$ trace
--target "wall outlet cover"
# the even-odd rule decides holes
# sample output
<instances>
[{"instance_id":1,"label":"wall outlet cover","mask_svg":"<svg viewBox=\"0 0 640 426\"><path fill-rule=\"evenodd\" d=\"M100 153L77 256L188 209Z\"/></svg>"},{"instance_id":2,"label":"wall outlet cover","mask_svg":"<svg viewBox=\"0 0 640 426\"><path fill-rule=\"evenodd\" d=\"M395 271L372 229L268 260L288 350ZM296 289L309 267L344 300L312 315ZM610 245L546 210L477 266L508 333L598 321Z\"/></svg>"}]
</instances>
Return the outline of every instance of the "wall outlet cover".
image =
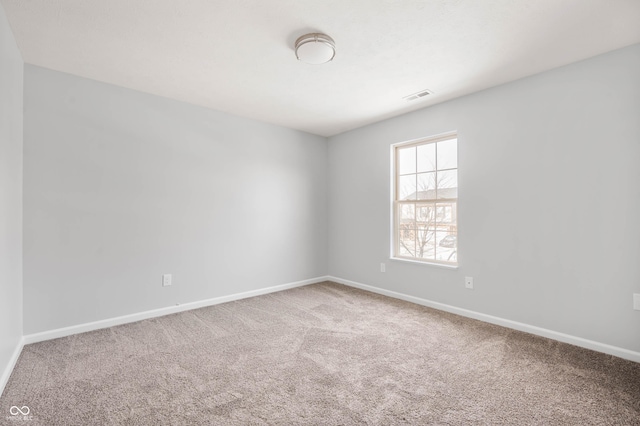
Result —
<instances>
[{"instance_id":1,"label":"wall outlet cover","mask_svg":"<svg viewBox=\"0 0 640 426\"><path fill-rule=\"evenodd\" d=\"M165 286L171 286L172 284L172 275L170 274L163 274L162 279L162 285Z\"/></svg>"},{"instance_id":2,"label":"wall outlet cover","mask_svg":"<svg viewBox=\"0 0 640 426\"><path fill-rule=\"evenodd\" d=\"M473 289L473 277L465 277L465 288L469 289Z\"/></svg>"}]
</instances>

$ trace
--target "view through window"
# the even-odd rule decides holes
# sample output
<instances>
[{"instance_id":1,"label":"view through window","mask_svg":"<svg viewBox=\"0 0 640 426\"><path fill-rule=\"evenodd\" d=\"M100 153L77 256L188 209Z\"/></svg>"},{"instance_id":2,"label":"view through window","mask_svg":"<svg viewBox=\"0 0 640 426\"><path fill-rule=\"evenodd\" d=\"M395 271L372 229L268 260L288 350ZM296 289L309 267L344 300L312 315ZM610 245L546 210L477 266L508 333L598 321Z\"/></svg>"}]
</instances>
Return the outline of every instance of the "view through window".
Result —
<instances>
[{"instance_id":1,"label":"view through window","mask_svg":"<svg viewBox=\"0 0 640 426\"><path fill-rule=\"evenodd\" d=\"M450 265L457 265L457 194L458 190L457 167L457 136L454 134L395 146L393 152L395 162L394 191L394 257Z\"/></svg>"}]
</instances>

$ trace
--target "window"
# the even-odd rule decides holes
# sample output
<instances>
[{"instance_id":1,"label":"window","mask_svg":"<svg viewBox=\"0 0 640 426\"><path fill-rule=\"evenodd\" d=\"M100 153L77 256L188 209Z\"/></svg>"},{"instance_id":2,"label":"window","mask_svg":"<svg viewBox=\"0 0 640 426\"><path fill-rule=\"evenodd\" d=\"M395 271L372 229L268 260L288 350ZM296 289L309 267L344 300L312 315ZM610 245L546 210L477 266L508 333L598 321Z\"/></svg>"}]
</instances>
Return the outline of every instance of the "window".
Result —
<instances>
[{"instance_id":1,"label":"window","mask_svg":"<svg viewBox=\"0 0 640 426\"><path fill-rule=\"evenodd\" d=\"M426 139L416 142L394 145L393 150L394 162L393 257L454 266L457 265L457 194L458 190L457 167L457 137L454 133L444 136Z\"/></svg>"}]
</instances>

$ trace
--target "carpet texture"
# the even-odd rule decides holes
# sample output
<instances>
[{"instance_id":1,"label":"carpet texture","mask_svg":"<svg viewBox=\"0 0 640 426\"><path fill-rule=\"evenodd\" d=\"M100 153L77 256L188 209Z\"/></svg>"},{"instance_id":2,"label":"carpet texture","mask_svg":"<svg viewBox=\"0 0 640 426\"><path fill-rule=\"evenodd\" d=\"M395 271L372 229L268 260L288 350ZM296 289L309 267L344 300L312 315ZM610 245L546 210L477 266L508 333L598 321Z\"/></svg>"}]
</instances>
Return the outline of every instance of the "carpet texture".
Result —
<instances>
[{"instance_id":1,"label":"carpet texture","mask_svg":"<svg viewBox=\"0 0 640 426\"><path fill-rule=\"evenodd\" d=\"M558 342L336 284L328 282L25 346L0 401L0 424L24 424L9 413L12 406L29 407L30 425L299 425L394 425L398 424L447 425L640 425L640 364Z\"/></svg>"}]
</instances>

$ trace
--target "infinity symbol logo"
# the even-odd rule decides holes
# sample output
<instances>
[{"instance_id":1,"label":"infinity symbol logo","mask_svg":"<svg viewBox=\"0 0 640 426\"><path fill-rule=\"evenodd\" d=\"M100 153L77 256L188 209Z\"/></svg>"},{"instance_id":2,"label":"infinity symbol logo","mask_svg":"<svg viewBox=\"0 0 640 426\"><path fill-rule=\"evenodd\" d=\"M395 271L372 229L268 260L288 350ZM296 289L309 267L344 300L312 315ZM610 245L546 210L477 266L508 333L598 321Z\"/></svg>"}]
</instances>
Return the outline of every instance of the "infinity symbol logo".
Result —
<instances>
[{"instance_id":1,"label":"infinity symbol logo","mask_svg":"<svg viewBox=\"0 0 640 426\"><path fill-rule=\"evenodd\" d=\"M16 406L11 406L10 409L10 414L15 416L16 415L20 414L25 416L29 414L31 409L27 406L23 406L20 408Z\"/></svg>"}]
</instances>

